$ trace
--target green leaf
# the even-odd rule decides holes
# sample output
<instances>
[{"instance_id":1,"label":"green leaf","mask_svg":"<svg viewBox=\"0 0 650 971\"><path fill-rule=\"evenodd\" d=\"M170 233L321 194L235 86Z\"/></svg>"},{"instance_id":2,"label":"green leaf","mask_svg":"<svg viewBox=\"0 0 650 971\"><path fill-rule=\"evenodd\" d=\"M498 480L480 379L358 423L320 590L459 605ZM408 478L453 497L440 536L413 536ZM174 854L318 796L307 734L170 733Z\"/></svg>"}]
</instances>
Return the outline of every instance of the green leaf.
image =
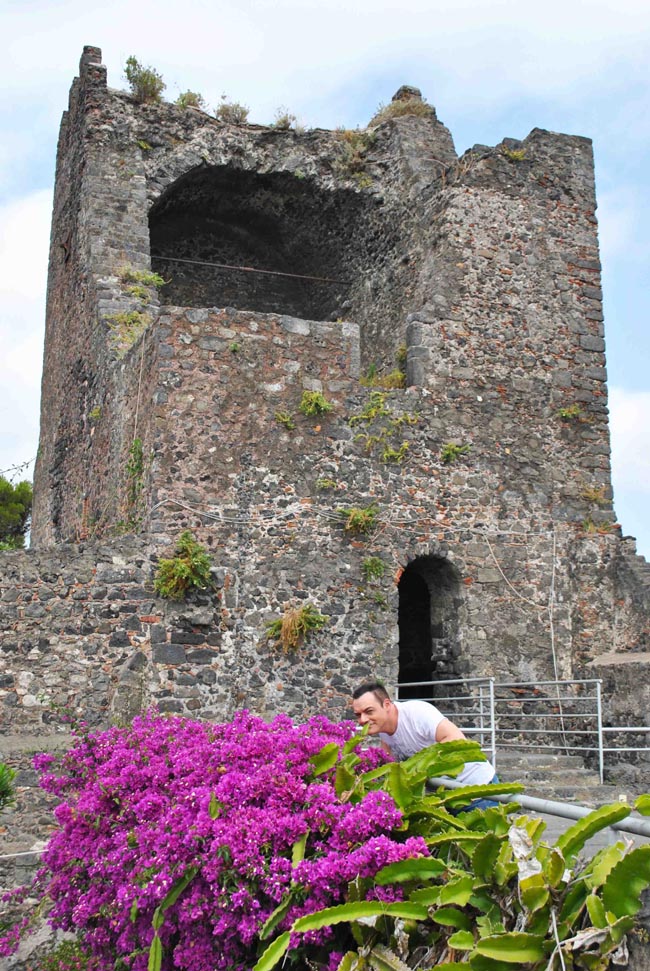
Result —
<instances>
[{"instance_id":1,"label":"green leaf","mask_svg":"<svg viewBox=\"0 0 650 971\"><path fill-rule=\"evenodd\" d=\"M512 971L512 964L497 960L491 959L482 955L474 953L470 957L469 964L472 971Z\"/></svg>"},{"instance_id":2,"label":"green leaf","mask_svg":"<svg viewBox=\"0 0 650 971\"><path fill-rule=\"evenodd\" d=\"M436 834L430 837L424 837L428 847L452 842L456 842L461 845L466 844L478 843L483 839L484 833L464 832L456 832Z\"/></svg>"},{"instance_id":3,"label":"green leaf","mask_svg":"<svg viewBox=\"0 0 650 971\"><path fill-rule=\"evenodd\" d=\"M475 945L474 937L471 931L463 930L459 930L448 938L448 946L453 948L456 950L472 950Z\"/></svg>"},{"instance_id":4,"label":"green leaf","mask_svg":"<svg viewBox=\"0 0 650 971\"><path fill-rule=\"evenodd\" d=\"M299 863L303 861L305 855L306 845L309 833L308 829L294 844L292 848L292 868L297 867Z\"/></svg>"},{"instance_id":5,"label":"green leaf","mask_svg":"<svg viewBox=\"0 0 650 971\"><path fill-rule=\"evenodd\" d=\"M369 953L368 958L371 967L376 971L410 971L409 967L390 949L377 944Z\"/></svg>"},{"instance_id":6,"label":"green leaf","mask_svg":"<svg viewBox=\"0 0 650 971\"><path fill-rule=\"evenodd\" d=\"M338 966L337 971L354 971L359 965L361 960L358 952L354 951L348 951L342 958Z\"/></svg>"},{"instance_id":7,"label":"green leaf","mask_svg":"<svg viewBox=\"0 0 650 971\"><path fill-rule=\"evenodd\" d=\"M355 750L366 737L368 733L368 725L366 725L360 730L356 731L354 735L345 742L342 749L342 756L345 757Z\"/></svg>"},{"instance_id":8,"label":"green leaf","mask_svg":"<svg viewBox=\"0 0 650 971\"><path fill-rule=\"evenodd\" d=\"M602 897L605 908L617 917L636 914L641 906L641 894L650 884L650 844L646 844L631 851L611 870L602 888Z\"/></svg>"},{"instance_id":9,"label":"green leaf","mask_svg":"<svg viewBox=\"0 0 650 971\"><path fill-rule=\"evenodd\" d=\"M269 916L263 925L259 932L259 937L262 941L267 939L286 915L294 902L294 896L290 891Z\"/></svg>"},{"instance_id":10,"label":"green leaf","mask_svg":"<svg viewBox=\"0 0 650 971\"><path fill-rule=\"evenodd\" d=\"M423 905L427 907L437 905L440 900L441 886L432 886L410 892L409 900L415 903Z\"/></svg>"},{"instance_id":11,"label":"green leaf","mask_svg":"<svg viewBox=\"0 0 650 971\"><path fill-rule=\"evenodd\" d=\"M217 799L215 794L212 794L209 805L209 814L211 819L216 819L219 815L223 807L221 803Z\"/></svg>"},{"instance_id":12,"label":"green leaf","mask_svg":"<svg viewBox=\"0 0 650 971\"><path fill-rule=\"evenodd\" d=\"M466 786L455 790L442 798L441 801L444 804L468 803L475 799L482 798L490 798L496 795L505 795L523 792L525 787L521 784L517 783L507 783L489 784Z\"/></svg>"},{"instance_id":13,"label":"green leaf","mask_svg":"<svg viewBox=\"0 0 650 971\"><path fill-rule=\"evenodd\" d=\"M180 895L195 877L199 871L199 866L195 865L188 868L183 875L171 888L159 906L159 910L163 913L171 907L177 900Z\"/></svg>"},{"instance_id":14,"label":"green leaf","mask_svg":"<svg viewBox=\"0 0 650 971\"><path fill-rule=\"evenodd\" d=\"M467 762L486 761L486 757L477 743L469 740L457 740L443 743L437 743L421 750L402 763L407 771L416 773L425 772L429 776L436 777L449 774L447 767L451 761L462 765Z\"/></svg>"},{"instance_id":15,"label":"green leaf","mask_svg":"<svg viewBox=\"0 0 650 971\"><path fill-rule=\"evenodd\" d=\"M161 911L160 907L157 907L154 911L152 919L152 926L157 932L164 923L164 915Z\"/></svg>"},{"instance_id":16,"label":"green leaf","mask_svg":"<svg viewBox=\"0 0 650 971\"><path fill-rule=\"evenodd\" d=\"M591 889L596 889L602 886L611 871L623 858L626 852L625 844L620 842L600 850L590 862L582 875L585 884Z\"/></svg>"},{"instance_id":17,"label":"green leaf","mask_svg":"<svg viewBox=\"0 0 650 971\"><path fill-rule=\"evenodd\" d=\"M442 860L434 858L417 858L404 860L386 865L375 876L375 882L381 885L410 880L428 881L438 876L448 868Z\"/></svg>"},{"instance_id":18,"label":"green leaf","mask_svg":"<svg viewBox=\"0 0 650 971\"><path fill-rule=\"evenodd\" d=\"M160 971L162 960L162 944L158 935L156 934L153 939L150 946L148 960L148 971Z\"/></svg>"},{"instance_id":19,"label":"green leaf","mask_svg":"<svg viewBox=\"0 0 650 971\"><path fill-rule=\"evenodd\" d=\"M323 746L319 751L308 759L314 768L313 775L318 776L324 773L333 767L337 762L339 754L339 745L334 741Z\"/></svg>"},{"instance_id":20,"label":"green leaf","mask_svg":"<svg viewBox=\"0 0 650 971\"><path fill-rule=\"evenodd\" d=\"M367 784L388 775L390 767L393 763L386 763L374 769L364 773L359 777L364 784Z\"/></svg>"},{"instance_id":21,"label":"green leaf","mask_svg":"<svg viewBox=\"0 0 650 971\"><path fill-rule=\"evenodd\" d=\"M593 926L597 928L605 928L608 924L605 908L602 901L598 896L591 894L586 899L587 910Z\"/></svg>"},{"instance_id":22,"label":"green leaf","mask_svg":"<svg viewBox=\"0 0 650 971\"><path fill-rule=\"evenodd\" d=\"M390 763L388 778L386 781L385 788L391 796L398 808L404 809L414 800L410 789L406 772L403 767L403 763Z\"/></svg>"},{"instance_id":23,"label":"green leaf","mask_svg":"<svg viewBox=\"0 0 650 971\"><path fill-rule=\"evenodd\" d=\"M630 808L627 804L617 803L604 806L595 810L571 826L557 840L555 845L563 854L565 859L569 859L582 849L586 841L602 830L628 816L630 812Z\"/></svg>"},{"instance_id":24,"label":"green leaf","mask_svg":"<svg viewBox=\"0 0 650 971\"><path fill-rule=\"evenodd\" d=\"M386 904L379 902L362 902L337 905L300 918L294 923L292 930L296 932L304 932L318 929L347 921L351 922L364 918L386 916L400 917L407 919L424 920L427 916L427 907L408 902Z\"/></svg>"},{"instance_id":25,"label":"green leaf","mask_svg":"<svg viewBox=\"0 0 650 971\"><path fill-rule=\"evenodd\" d=\"M351 792L358 782L358 777L342 762L337 765L335 777L335 788L336 794L340 799L347 793Z\"/></svg>"},{"instance_id":26,"label":"green leaf","mask_svg":"<svg viewBox=\"0 0 650 971\"><path fill-rule=\"evenodd\" d=\"M492 879L495 864L499 853L502 841L493 833L487 833L476 846L472 855L472 864L476 875L484 881L488 881Z\"/></svg>"},{"instance_id":27,"label":"green leaf","mask_svg":"<svg viewBox=\"0 0 650 971\"><path fill-rule=\"evenodd\" d=\"M274 940L264 951L251 971L270 971L278 962L283 957L289 946L291 934L288 930ZM152 969L147 970L152 971Z\"/></svg>"},{"instance_id":28,"label":"green leaf","mask_svg":"<svg viewBox=\"0 0 650 971\"><path fill-rule=\"evenodd\" d=\"M543 864L543 872L547 882L551 888L557 888L562 880L566 871L566 864L563 854L553 846Z\"/></svg>"},{"instance_id":29,"label":"green leaf","mask_svg":"<svg viewBox=\"0 0 650 971\"><path fill-rule=\"evenodd\" d=\"M650 816L650 794L643 794L637 798L634 804L634 809L641 814L645 816Z\"/></svg>"},{"instance_id":30,"label":"green leaf","mask_svg":"<svg viewBox=\"0 0 650 971\"><path fill-rule=\"evenodd\" d=\"M441 888L440 899L440 904L457 904L464 906L469 900L473 893L475 879L471 874L466 874L448 883Z\"/></svg>"},{"instance_id":31,"label":"green leaf","mask_svg":"<svg viewBox=\"0 0 650 971\"><path fill-rule=\"evenodd\" d=\"M131 906L130 911L130 920L133 924L137 920L138 910L138 901L134 900Z\"/></svg>"},{"instance_id":32,"label":"green leaf","mask_svg":"<svg viewBox=\"0 0 650 971\"><path fill-rule=\"evenodd\" d=\"M432 912L431 919L435 922L446 926L450 926L465 930L470 930L472 926L472 922L468 914L454 907L441 907Z\"/></svg>"},{"instance_id":33,"label":"green leaf","mask_svg":"<svg viewBox=\"0 0 650 971\"><path fill-rule=\"evenodd\" d=\"M476 943L476 953L495 960L503 961L510 964L521 964L530 963L541 960L545 956L544 945L544 936L513 932L482 938Z\"/></svg>"},{"instance_id":34,"label":"green leaf","mask_svg":"<svg viewBox=\"0 0 650 971\"><path fill-rule=\"evenodd\" d=\"M532 913L542 908L548 902L550 894L549 889L547 888L544 876L540 873L531 876L521 880L519 885L522 900L527 909Z\"/></svg>"}]
</instances>

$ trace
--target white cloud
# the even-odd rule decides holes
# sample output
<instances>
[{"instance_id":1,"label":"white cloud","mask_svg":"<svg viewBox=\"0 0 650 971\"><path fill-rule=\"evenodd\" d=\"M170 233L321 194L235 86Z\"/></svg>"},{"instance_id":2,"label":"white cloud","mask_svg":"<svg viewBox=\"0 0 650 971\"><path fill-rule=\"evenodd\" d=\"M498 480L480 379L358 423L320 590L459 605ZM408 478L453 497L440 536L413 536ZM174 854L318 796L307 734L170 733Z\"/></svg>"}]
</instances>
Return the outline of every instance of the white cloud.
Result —
<instances>
[{"instance_id":1,"label":"white cloud","mask_svg":"<svg viewBox=\"0 0 650 971\"><path fill-rule=\"evenodd\" d=\"M637 536L637 550L650 561L650 520L647 512L650 507L650 391L631 391L616 386L609 389L610 421L612 456L612 474L616 511L624 533Z\"/></svg>"},{"instance_id":2,"label":"white cloud","mask_svg":"<svg viewBox=\"0 0 650 971\"><path fill-rule=\"evenodd\" d=\"M2 380L0 384L0 425L2 432L0 443L0 471L35 456L38 440L39 397L44 321L51 196L50 191L39 191L0 207L0 359L2 363Z\"/></svg>"}]
</instances>

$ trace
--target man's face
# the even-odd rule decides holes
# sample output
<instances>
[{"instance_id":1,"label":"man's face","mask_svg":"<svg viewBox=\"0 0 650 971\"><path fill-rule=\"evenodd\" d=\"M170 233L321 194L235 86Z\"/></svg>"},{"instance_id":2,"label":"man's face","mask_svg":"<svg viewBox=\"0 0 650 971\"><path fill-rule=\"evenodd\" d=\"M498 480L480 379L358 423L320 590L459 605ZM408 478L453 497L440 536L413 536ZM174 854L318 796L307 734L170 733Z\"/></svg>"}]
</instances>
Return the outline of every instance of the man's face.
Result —
<instances>
[{"instance_id":1,"label":"man's face","mask_svg":"<svg viewBox=\"0 0 650 971\"><path fill-rule=\"evenodd\" d=\"M379 700L373 692L367 692L353 701L353 709L358 722L362 726L368 725L368 734L374 735L380 732L390 733L392 728L391 703L389 699Z\"/></svg>"}]
</instances>

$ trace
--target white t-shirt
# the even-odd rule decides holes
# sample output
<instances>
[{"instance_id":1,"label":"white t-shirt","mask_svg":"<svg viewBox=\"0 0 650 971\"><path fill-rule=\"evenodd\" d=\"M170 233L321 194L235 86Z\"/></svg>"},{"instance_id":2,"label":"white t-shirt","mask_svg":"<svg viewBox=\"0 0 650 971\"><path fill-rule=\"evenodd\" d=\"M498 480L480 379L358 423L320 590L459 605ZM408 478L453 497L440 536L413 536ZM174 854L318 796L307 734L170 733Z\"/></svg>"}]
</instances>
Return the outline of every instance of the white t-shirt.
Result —
<instances>
[{"instance_id":1,"label":"white t-shirt","mask_svg":"<svg viewBox=\"0 0 650 971\"><path fill-rule=\"evenodd\" d=\"M436 733L438 726L445 716L433 705L421 700L395 702L398 713L397 728L393 734L379 733L380 740L386 744L395 758L399 761L404 760L436 742ZM456 779L465 785L480 785L490 783L495 773L490 762L467 762Z\"/></svg>"}]
</instances>

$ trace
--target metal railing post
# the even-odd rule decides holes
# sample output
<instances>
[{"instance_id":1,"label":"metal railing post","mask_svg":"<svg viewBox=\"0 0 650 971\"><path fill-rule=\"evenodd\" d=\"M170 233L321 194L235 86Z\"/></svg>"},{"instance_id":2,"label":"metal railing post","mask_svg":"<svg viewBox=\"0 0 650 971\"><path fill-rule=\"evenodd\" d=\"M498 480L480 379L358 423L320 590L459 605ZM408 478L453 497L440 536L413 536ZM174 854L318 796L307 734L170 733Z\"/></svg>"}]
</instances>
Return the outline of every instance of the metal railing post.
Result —
<instances>
[{"instance_id":1,"label":"metal railing post","mask_svg":"<svg viewBox=\"0 0 650 971\"><path fill-rule=\"evenodd\" d=\"M494 678L490 678L489 683L490 718L491 750L491 758L492 764L496 772L496 763L497 759L496 750L496 728L495 707Z\"/></svg>"},{"instance_id":2,"label":"metal railing post","mask_svg":"<svg viewBox=\"0 0 650 971\"><path fill-rule=\"evenodd\" d=\"M480 731L479 735L481 748L484 748L485 743L484 734L485 725L484 704L484 700L483 685L479 685L479 723Z\"/></svg>"},{"instance_id":3,"label":"metal railing post","mask_svg":"<svg viewBox=\"0 0 650 971\"><path fill-rule=\"evenodd\" d=\"M598 745L599 774L600 778L600 783L602 786L604 779L604 754L603 735L602 712L602 681L600 678L596 683L597 719Z\"/></svg>"}]
</instances>

